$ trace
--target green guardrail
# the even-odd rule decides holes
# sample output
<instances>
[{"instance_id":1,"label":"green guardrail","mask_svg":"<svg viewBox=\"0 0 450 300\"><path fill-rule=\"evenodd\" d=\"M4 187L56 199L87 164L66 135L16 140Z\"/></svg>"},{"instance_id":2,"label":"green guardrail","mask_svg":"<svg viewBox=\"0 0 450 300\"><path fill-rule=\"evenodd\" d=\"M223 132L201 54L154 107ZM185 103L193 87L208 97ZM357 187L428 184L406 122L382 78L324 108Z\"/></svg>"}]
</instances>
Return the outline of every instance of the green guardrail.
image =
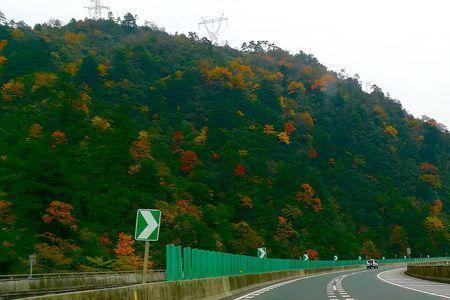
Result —
<instances>
[{"instance_id":1,"label":"green guardrail","mask_svg":"<svg viewBox=\"0 0 450 300\"><path fill-rule=\"evenodd\" d=\"M192 249L188 247L183 248L180 246L166 245L166 281L173 281L237 275L250 274L259 274L280 271L345 266L349 266L366 265L366 260L306 260L267 258L261 258L250 256L218 252L206 250ZM437 257L433 258L403 258L379 260L380 264L388 264L410 262L424 262L440 260L446 260L446 257Z\"/></svg>"}]
</instances>

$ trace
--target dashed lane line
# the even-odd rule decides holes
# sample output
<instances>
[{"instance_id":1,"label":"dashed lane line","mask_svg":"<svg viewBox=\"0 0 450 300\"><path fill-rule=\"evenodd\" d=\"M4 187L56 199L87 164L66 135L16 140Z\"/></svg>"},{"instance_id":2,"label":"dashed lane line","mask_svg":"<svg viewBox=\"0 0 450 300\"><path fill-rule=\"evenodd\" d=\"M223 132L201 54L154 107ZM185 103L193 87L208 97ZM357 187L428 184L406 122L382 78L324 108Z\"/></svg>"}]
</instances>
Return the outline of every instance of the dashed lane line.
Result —
<instances>
[{"instance_id":1,"label":"dashed lane line","mask_svg":"<svg viewBox=\"0 0 450 300\"><path fill-rule=\"evenodd\" d=\"M353 272L349 274L344 274L332 279L327 285L326 291L328 298L328 300L355 300L352 296L348 294L342 286L342 283L343 279L354 274L360 273L365 271L360 271L356 272Z\"/></svg>"},{"instance_id":2,"label":"dashed lane line","mask_svg":"<svg viewBox=\"0 0 450 300\"><path fill-rule=\"evenodd\" d=\"M329 275L344 272L342 271L336 271L334 272L330 272L313 275L308 276L294 279L287 281L282 282L263 288L233 299L234 300L238 300L251 299L267 292L273 289L275 289L301 280L305 280L311 278ZM348 299L348 298L345 300L354 300L352 299ZM334 297L333 300L335 300Z\"/></svg>"}]
</instances>

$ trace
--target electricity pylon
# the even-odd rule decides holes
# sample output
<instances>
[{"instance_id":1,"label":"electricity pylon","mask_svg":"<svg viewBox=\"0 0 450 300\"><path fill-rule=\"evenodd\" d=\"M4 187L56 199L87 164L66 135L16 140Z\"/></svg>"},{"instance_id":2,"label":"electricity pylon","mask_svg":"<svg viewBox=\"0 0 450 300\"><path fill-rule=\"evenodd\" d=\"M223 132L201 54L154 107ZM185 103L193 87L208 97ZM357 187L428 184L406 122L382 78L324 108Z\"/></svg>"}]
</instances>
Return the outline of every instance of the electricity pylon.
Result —
<instances>
[{"instance_id":1,"label":"electricity pylon","mask_svg":"<svg viewBox=\"0 0 450 300\"><path fill-rule=\"evenodd\" d=\"M102 11L105 10L109 10L109 7L101 5L100 0L89 0L92 6L84 7L89 10L90 17L97 20L100 19L102 19L103 16Z\"/></svg>"},{"instance_id":2,"label":"electricity pylon","mask_svg":"<svg viewBox=\"0 0 450 300\"><path fill-rule=\"evenodd\" d=\"M202 22L198 23L199 27L199 28L204 27L208 35L210 40L213 44L217 44L219 40L219 37L220 31L222 27L222 23L228 21L228 18L224 17L223 13L222 16L218 18L208 19L206 19L202 17Z\"/></svg>"}]
</instances>

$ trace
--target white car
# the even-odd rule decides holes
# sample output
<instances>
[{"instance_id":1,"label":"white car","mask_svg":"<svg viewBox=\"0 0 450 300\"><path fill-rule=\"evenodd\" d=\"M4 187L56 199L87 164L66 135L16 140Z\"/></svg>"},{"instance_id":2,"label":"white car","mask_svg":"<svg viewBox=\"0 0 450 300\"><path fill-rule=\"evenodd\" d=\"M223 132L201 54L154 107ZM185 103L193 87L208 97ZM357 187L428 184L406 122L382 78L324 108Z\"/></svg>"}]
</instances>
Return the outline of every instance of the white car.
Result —
<instances>
[{"instance_id":1,"label":"white car","mask_svg":"<svg viewBox=\"0 0 450 300\"><path fill-rule=\"evenodd\" d=\"M369 259L367 262L367 269L378 269L378 263L373 259Z\"/></svg>"}]
</instances>

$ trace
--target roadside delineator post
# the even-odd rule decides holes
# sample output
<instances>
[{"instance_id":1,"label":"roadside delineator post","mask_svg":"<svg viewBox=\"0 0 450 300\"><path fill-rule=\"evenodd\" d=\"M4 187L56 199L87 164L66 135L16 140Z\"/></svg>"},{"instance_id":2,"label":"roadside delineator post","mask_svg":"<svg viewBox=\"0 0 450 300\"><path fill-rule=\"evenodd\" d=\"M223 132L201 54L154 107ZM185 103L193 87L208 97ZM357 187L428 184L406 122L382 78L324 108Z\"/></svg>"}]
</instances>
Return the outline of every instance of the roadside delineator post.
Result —
<instances>
[{"instance_id":1,"label":"roadside delineator post","mask_svg":"<svg viewBox=\"0 0 450 300\"><path fill-rule=\"evenodd\" d=\"M37 263L36 262L36 256L34 255L29 255L29 258L30 270L29 276L30 280L32 278L33 268L33 264Z\"/></svg>"}]
</instances>

